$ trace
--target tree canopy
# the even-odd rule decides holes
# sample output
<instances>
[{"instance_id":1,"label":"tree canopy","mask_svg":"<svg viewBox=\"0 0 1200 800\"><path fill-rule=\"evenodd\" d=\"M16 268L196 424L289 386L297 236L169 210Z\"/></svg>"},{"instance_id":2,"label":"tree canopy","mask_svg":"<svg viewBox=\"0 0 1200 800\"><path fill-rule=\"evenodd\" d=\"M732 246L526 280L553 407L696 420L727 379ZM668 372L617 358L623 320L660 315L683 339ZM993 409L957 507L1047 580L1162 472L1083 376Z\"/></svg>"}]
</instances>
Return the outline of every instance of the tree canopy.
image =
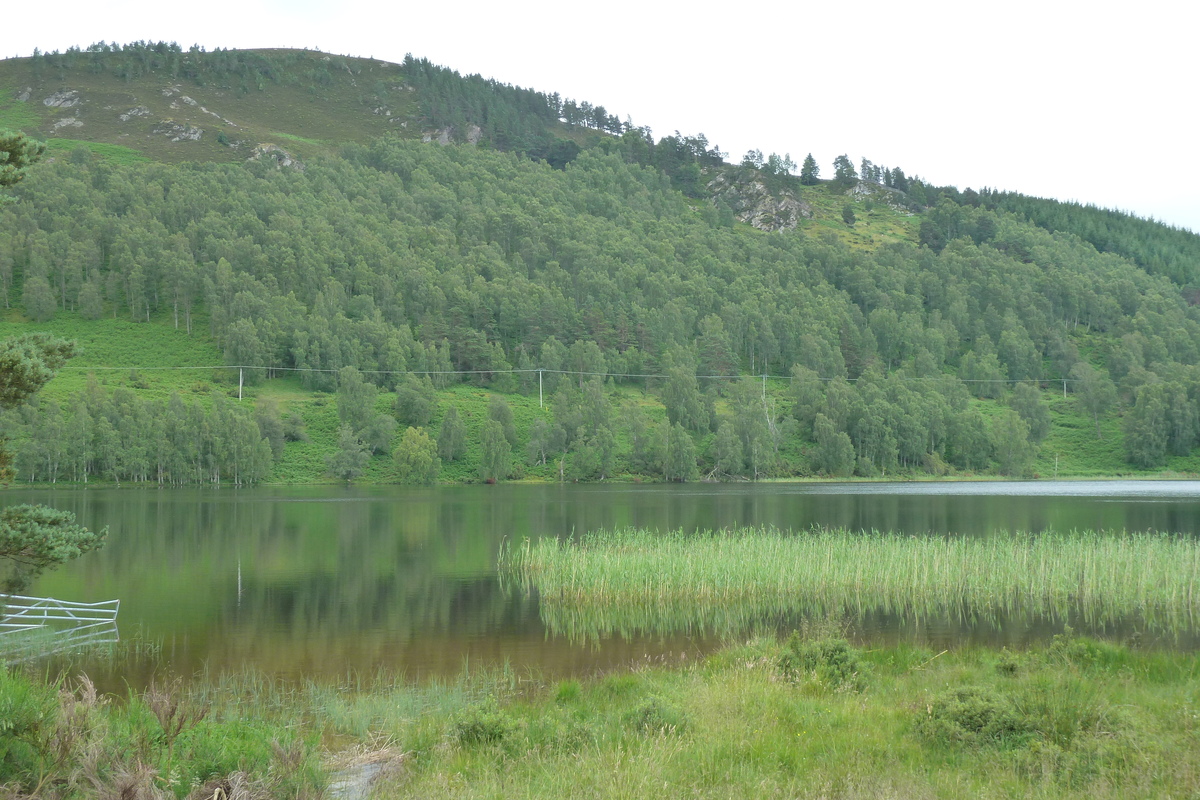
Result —
<instances>
[{"instance_id":1,"label":"tree canopy","mask_svg":"<svg viewBox=\"0 0 1200 800\"><path fill-rule=\"evenodd\" d=\"M0 187L11 186L22 180L26 169L43 155L46 148L45 144L31 139L23 133L0 129ZM0 197L0 203L4 199Z\"/></svg>"},{"instance_id":2,"label":"tree canopy","mask_svg":"<svg viewBox=\"0 0 1200 800\"><path fill-rule=\"evenodd\" d=\"M0 592L12 594L22 590L44 571L101 546L107 531L96 533L75 524L74 514L36 505L19 505L0 509ZM13 408L38 391L75 351L72 343L43 334L0 341L0 409ZM6 470L9 459L4 440L0 440L0 481L7 482Z\"/></svg>"}]
</instances>

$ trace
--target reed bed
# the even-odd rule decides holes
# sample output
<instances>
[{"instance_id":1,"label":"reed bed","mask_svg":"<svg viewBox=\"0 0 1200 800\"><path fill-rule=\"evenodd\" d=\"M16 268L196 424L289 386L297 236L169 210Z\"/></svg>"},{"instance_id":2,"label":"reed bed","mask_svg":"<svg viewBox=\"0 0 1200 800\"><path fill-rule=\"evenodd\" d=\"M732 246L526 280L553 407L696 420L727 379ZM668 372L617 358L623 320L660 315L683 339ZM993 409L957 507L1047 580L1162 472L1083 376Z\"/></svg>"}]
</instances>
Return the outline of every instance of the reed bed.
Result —
<instances>
[{"instance_id":1,"label":"reed bed","mask_svg":"<svg viewBox=\"0 0 1200 800\"><path fill-rule=\"evenodd\" d=\"M663 534L642 529L603 530L570 540L544 539L507 548L501 557L502 572L526 590L538 592L543 619L553 632L585 637L638 632L737 632L765 619L795 614L861 617L880 612L908 619L1079 618L1096 627L1134 618L1152 630L1170 632L1194 630L1200 608L1200 543L1187 537L1160 533L1024 532L979 537L893 534L825 528L796 533L756 527L687 534L679 531Z\"/></svg>"}]
</instances>

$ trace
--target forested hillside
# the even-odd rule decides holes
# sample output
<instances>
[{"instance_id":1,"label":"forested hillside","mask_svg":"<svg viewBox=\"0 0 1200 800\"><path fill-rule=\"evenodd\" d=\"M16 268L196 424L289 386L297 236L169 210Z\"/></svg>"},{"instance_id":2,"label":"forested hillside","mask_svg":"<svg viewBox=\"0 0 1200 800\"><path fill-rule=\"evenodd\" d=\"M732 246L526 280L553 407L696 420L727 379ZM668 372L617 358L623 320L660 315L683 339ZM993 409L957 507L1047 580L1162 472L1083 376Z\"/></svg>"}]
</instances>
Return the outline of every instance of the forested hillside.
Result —
<instances>
[{"instance_id":1,"label":"forested hillside","mask_svg":"<svg viewBox=\"0 0 1200 800\"><path fill-rule=\"evenodd\" d=\"M1075 474L1163 468L1190 470L1200 431L1200 319L1185 299L1197 236L1134 219L1105 227L1103 212L1002 195L928 186L900 171L839 158L830 181L775 155L751 154L734 166L702 136L654 138L591 105L472 78L412 59L399 67L426 124L452 131L445 146L392 136L348 141L287 167L275 159L130 163L81 146L33 168L0 211L0 290L6 311L0 335L44 328L103 331L118 322L201 342L237 372L258 408L230 401L232 372L191 374L174 388L193 396L186 401L139 377L51 391L41 407L5 417L5 430L18 445L20 479L203 482L369 477L375 480L499 480L515 475L560 479L755 479L803 475L1046 474L1061 456ZM321 80L283 67L306 62L143 49L73 56L99 74L124 57L130 80L167 73L198 82L233 81L249 96L268 83L321 88ZM796 218L760 231L730 207L730 185L792 200ZM163 367L132 355L114 367Z\"/></svg>"}]
</instances>

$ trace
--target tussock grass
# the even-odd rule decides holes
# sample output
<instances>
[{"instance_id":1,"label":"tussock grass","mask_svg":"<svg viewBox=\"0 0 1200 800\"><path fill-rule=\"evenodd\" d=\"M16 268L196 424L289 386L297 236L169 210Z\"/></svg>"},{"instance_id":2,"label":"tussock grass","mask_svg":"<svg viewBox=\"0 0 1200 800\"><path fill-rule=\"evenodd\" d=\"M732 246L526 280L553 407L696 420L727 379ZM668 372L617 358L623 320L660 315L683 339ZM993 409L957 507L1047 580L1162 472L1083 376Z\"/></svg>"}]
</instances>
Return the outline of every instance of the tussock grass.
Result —
<instances>
[{"instance_id":1,"label":"tussock grass","mask_svg":"<svg viewBox=\"0 0 1200 800\"><path fill-rule=\"evenodd\" d=\"M772 529L744 528L687 535L677 532L661 535L641 529L602 531L574 540L545 539L516 546L502 553L502 570L523 588L539 592L542 616L552 631L585 638L638 631L742 632L763 619L795 614L861 616L879 611L909 619L1022 617L1064 620L1076 615L1096 627L1132 617L1157 630L1175 632L1194 629L1200 607L1200 542L1168 534L1026 533L985 537L918 536L819 529L795 534Z\"/></svg>"}]
</instances>

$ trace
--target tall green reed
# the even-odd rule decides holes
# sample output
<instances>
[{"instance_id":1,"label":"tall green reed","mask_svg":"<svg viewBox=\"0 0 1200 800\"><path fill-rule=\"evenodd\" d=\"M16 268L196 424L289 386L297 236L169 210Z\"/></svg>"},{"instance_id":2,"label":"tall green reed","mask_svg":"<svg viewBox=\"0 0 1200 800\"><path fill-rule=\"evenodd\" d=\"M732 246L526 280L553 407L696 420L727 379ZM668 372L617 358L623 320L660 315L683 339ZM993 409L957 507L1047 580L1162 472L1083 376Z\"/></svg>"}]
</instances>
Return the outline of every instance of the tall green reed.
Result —
<instances>
[{"instance_id":1,"label":"tall green reed","mask_svg":"<svg viewBox=\"0 0 1200 800\"><path fill-rule=\"evenodd\" d=\"M544 539L507 548L502 555L502 571L522 589L538 591L543 618L553 631L580 637L615 633L684 631L735 632L765 617L794 614L861 616L881 612L909 619L1029 617L1064 619L1073 614L1096 626L1135 617L1152 629L1176 632L1193 628L1200 610L1200 543L1186 537L1159 533L1024 532L977 537L946 535L919 536L825 528L796 533L756 527L688 534L678 531L664 534L638 529L600 531L570 540Z\"/></svg>"}]
</instances>

